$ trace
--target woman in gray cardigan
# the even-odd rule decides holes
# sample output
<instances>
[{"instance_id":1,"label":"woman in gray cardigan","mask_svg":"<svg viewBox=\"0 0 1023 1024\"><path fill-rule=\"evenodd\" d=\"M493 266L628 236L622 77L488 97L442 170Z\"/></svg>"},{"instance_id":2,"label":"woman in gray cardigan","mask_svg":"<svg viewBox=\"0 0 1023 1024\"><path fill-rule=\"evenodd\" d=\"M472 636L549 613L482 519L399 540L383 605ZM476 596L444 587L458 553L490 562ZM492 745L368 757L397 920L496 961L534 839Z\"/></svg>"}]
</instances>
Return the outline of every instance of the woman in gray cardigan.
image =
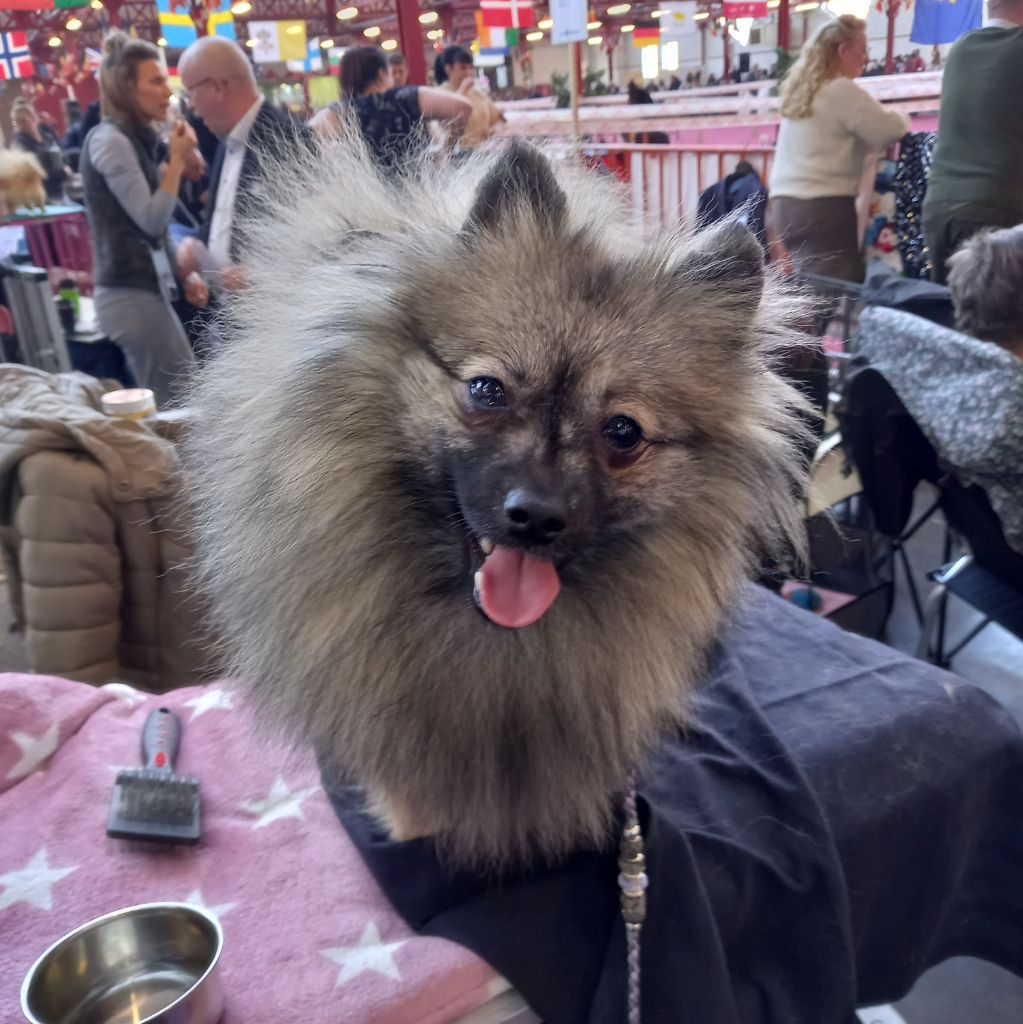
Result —
<instances>
[{"instance_id":1,"label":"woman in gray cardigan","mask_svg":"<svg viewBox=\"0 0 1023 1024\"><path fill-rule=\"evenodd\" d=\"M197 142L193 130L181 120L171 130L167 163L161 174L156 151L159 138L152 126L165 122L171 94L157 47L116 31L106 37L100 73L103 120L87 137L79 160L95 258L95 309L102 332L122 347L138 385L152 389L160 406L174 403L193 368L194 358L186 334L170 303L178 292L166 232L177 201L183 169ZM205 305L209 296L199 275L190 275L184 282L186 296L194 305Z\"/></svg>"}]
</instances>

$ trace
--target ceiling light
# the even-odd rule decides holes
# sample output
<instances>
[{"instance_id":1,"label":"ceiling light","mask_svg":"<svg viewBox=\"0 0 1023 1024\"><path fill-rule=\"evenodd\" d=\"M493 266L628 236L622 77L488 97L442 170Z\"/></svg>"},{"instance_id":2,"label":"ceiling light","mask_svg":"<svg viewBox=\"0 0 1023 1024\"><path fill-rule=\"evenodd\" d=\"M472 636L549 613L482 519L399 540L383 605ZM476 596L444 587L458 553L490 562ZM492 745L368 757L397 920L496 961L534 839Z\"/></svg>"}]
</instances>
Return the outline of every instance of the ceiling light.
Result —
<instances>
[{"instance_id":1,"label":"ceiling light","mask_svg":"<svg viewBox=\"0 0 1023 1024\"><path fill-rule=\"evenodd\" d=\"M381 33L381 28L378 26L372 26L365 29L363 34L369 38L377 38Z\"/></svg>"},{"instance_id":2,"label":"ceiling light","mask_svg":"<svg viewBox=\"0 0 1023 1024\"><path fill-rule=\"evenodd\" d=\"M540 20L537 24L537 28L543 30L550 30L553 26L553 19L548 17Z\"/></svg>"},{"instance_id":3,"label":"ceiling light","mask_svg":"<svg viewBox=\"0 0 1023 1024\"><path fill-rule=\"evenodd\" d=\"M326 38L328 39L322 39L319 44L322 49L328 49L334 46L334 39Z\"/></svg>"},{"instance_id":4,"label":"ceiling light","mask_svg":"<svg viewBox=\"0 0 1023 1024\"><path fill-rule=\"evenodd\" d=\"M103 9L104 6L102 0L91 0L90 5L92 9L99 10Z\"/></svg>"},{"instance_id":5,"label":"ceiling light","mask_svg":"<svg viewBox=\"0 0 1023 1024\"><path fill-rule=\"evenodd\" d=\"M443 37L443 30L439 29L434 29L426 33L427 38L431 40L437 40Z\"/></svg>"},{"instance_id":6,"label":"ceiling light","mask_svg":"<svg viewBox=\"0 0 1023 1024\"><path fill-rule=\"evenodd\" d=\"M769 8L776 8L780 6L780 0L767 0L766 6Z\"/></svg>"},{"instance_id":7,"label":"ceiling light","mask_svg":"<svg viewBox=\"0 0 1023 1024\"><path fill-rule=\"evenodd\" d=\"M392 39L387 39L382 42L381 45L384 50L393 50L397 48L398 44L396 40Z\"/></svg>"},{"instance_id":8,"label":"ceiling light","mask_svg":"<svg viewBox=\"0 0 1023 1024\"><path fill-rule=\"evenodd\" d=\"M438 11L430 11L420 14L418 19L421 24L431 24L437 21L439 17Z\"/></svg>"},{"instance_id":9,"label":"ceiling light","mask_svg":"<svg viewBox=\"0 0 1023 1024\"><path fill-rule=\"evenodd\" d=\"M627 14L631 9L631 4L627 3L623 3L610 6L606 9L606 14L610 16L615 16Z\"/></svg>"},{"instance_id":10,"label":"ceiling light","mask_svg":"<svg viewBox=\"0 0 1023 1024\"><path fill-rule=\"evenodd\" d=\"M161 47L167 47L167 41L164 37L160 37L157 41L157 45Z\"/></svg>"},{"instance_id":11,"label":"ceiling light","mask_svg":"<svg viewBox=\"0 0 1023 1024\"><path fill-rule=\"evenodd\" d=\"M356 7L347 7L338 11L336 15L337 19L342 20L349 20L359 16L359 9Z\"/></svg>"},{"instance_id":12,"label":"ceiling light","mask_svg":"<svg viewBox=\"0 0 1023 1024\"><path fill-rule=\"evenodd\" d=\"M820 5L818 2L809 2L807 3L801 3L796 5L793 9L796 12L803 12L818 9Z\"/></svg>"},{"instance_id":13,"label":"ceiling light","mask_svg":"<svg viewBox=\"0 0 1023 1024\"><path fill-rule=\"evenodd\" d=\"M591 31L601 27L602 23L598 20L587 23L587 29Z\"/></svg>"},{"instance_id":14,"label":"ceiling light","mask_svg":"<svg viewBox=\"0 0 1023 1024\"><path fill-rule=\"evenodd\" d=\"M633 32L635 28L635 24L628 24L620 26L620 33L628 33Z\"/></svg>"},{"instance_id":15,"label":"ceiling light","mask_svg":"<svg viewBox=\"0 0 1023 1024\"><path fill-rule=\"evenodd\" d=\"M235 15L243 15L249 13L252 9L252 4L247 0L238 0L238 2L232 4L230 8L231 13Z\"/></svg>"},{"instance_id":16,"label":"ceiling light","mask_svg":"<svg viewBox=\"0 0 1023 1024\"><path fill-rule=\"evenodd\" d=\"M659 18L669 12L658 10L653 10L650 15L651 18Z\"/></svg>"},{"instance_id":17,"label":"ceiling light","mask_svg":"<svg viewBox=\"0 0 1023 1024\"><path fill-rule=\"evenodd\" d=\"M588 45L595 46L601 45L603 42L603 37L599 36L592 36L587 39Z\"/></svg>"},{"instance_id":18,"label":"ceiling light","mask_svg":"<svg viewBox=\"0 0 1023 1024\"><path fill-rule=\"evenodd\" d=\"M255 47L256 43L255 39L250 38L245 41L245 46L249 48Z\"/></svg>"},{"instance_id":19,"label":"ceiling light","mask_svg":"<svg viewBox=\"0 0 1023 1024\"><path fill-rule=\"evenodd\" d=\"M544 33L540 31L526 33L525 38L527 41L534 42L540 41L544 39Z\"/></svg>"},{"instance_id":20,"label":"ceiling light","mask_svg":"<svg viewBox=\"0 0 1023 1024\"><path fill-rule=\"evenodd\" d=\"M62 42L60 38L56 36L52 36L48 41L48 45L55 48L61 46Z\"/></svg>"},{"instance_id":21,"label":"ceiling light","mask_svg":"<svg viewBox=\"0 0 1023 1024\"><path fill-rule=\"evenodd\" d=\"M82 26L81 20L76 17L72 17L67 21L65 26L68 31L78 31Z\"/></svg>"}]
</instances>

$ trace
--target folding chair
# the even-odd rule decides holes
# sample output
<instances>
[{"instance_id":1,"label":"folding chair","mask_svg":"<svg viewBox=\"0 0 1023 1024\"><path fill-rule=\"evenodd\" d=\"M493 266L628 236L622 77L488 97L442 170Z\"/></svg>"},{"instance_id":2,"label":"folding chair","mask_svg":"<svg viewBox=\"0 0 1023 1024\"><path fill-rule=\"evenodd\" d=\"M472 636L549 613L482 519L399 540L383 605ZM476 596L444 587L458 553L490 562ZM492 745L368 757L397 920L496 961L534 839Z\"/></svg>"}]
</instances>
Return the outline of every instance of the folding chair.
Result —
<instances>
[{"instance_id":1,"label":"folding chair","mask_svg":"<svg viewBox=\"0 0 1023 1024\"><path fill-rule=\"evenodd\" d=\"M891 554L905 569L913 605L921 625L918 653L945 666L990 620L998 623L1023 639L1023 555L1009 544L986 485L1005 515L1013 516L1017 505L1013 489L1021 474L1013 408L1023 408L1023 370L1014 358L998 348L903 312L870 308L861 316L857 369L851 374L839 417L844 444L862 479L864 496L878 531L890 541ZM945 524L943 566L929 575L936 585L923 608L914 582L905 544L926 520L940 510ZM954 594L983 614L985 620L952 647L946 639L947 594ZM914 500L921 480L935 488L927 509L911 523ZM990 427L978 432L975 417L990 416Z\"/></svg>"},{"instance_id":2,"label":"folding chair","mask_svg":"<svg viewBox=\"0 0 1023 1024\"><path fill-rule=\"evenodd\" d=\"M993 622L1023 641L1023 556L1008 545L998 519L984 491L975 485L965 487L949 474L939 484L941 507L952 530L965 544L968 551L928 575L936 585L926 602L917 652L918 657L948 668L955 656L986 627ZM983 618L950 648L947 642L947 610L949 593L982 614Z\"/></svg>"}]
</instances>

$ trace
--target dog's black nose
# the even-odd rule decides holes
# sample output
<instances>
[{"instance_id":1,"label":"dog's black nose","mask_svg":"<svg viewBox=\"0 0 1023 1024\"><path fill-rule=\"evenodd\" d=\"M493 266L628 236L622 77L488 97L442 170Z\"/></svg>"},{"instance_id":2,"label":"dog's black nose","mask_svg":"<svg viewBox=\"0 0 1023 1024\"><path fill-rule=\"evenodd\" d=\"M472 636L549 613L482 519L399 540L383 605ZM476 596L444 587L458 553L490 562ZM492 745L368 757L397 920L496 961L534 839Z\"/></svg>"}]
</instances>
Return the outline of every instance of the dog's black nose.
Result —
<instances>
[{"instance_id":1,"label":"dog's black nose","mask_svg":"<svg viewBox=\"0 0 1023 1024\"><path fill-rule=\"evenodd\" d=\"M564 503L558 498L550 494L524 488L517 488L507 494L504 504L504 511L509 531L517 539L528 544L543 545L552 543L567 525L567 515Z\"/></svg>"}]
</instances>

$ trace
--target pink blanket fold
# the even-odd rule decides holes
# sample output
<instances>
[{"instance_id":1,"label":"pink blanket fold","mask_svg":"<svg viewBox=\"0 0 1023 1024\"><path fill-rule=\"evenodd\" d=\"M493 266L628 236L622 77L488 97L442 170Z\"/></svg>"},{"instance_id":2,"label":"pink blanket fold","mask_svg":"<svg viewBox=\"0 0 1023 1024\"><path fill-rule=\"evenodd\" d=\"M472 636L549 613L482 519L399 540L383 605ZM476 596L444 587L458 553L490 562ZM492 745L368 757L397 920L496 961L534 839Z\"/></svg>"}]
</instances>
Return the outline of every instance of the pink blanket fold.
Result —
<instances>
[{"instance_id":1,"label":"pink blanket fold","mask_svg":"<svg viewBox=\"0 0 1023 1024\"><path fill-rule=\"evenodd\" d=\"M258 741L228 682L150 696L119 683L97 687L46 676L0 674L0 1008L0 1019L17 1021L21 980L37 956L57 938L92 918L132 904L169 900L200 904L219 916L226 937L221 968L227 1004L223 1024L339 1023L436 1024L459 1019L505 986L492 969L464 948L443 940L415 936L385 900L341 828L323 792L313 760ZM204 835L198 847L162 847L111 839L104 833L116 769L138 766L141 727L150 709L167 705L182 718L183 738L177 769L200 780Z\"/></svg>"}]
</instances>

